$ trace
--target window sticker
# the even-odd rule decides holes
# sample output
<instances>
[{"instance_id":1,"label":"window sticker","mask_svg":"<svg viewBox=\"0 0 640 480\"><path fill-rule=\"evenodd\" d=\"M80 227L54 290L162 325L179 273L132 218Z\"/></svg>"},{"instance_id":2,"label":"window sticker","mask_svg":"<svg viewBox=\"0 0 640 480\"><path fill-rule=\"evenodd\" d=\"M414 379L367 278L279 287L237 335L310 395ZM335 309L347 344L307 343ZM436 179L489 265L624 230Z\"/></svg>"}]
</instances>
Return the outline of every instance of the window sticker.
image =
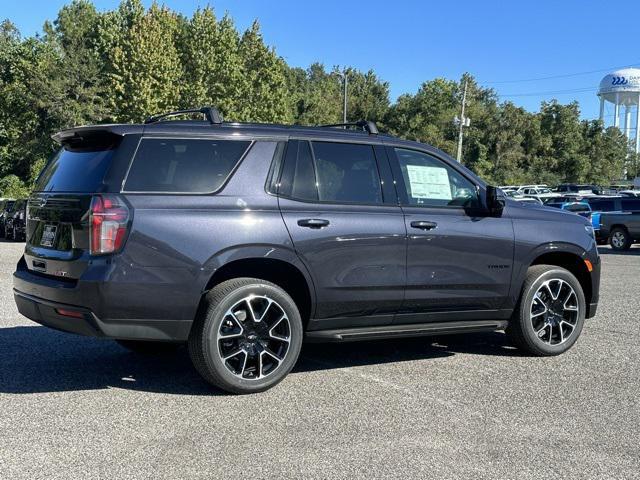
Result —
<instances>
[{"instance_id":1,"label":"window sticker","mask_svg":"<svg viewBox=\"0 0 640 480\"><path fill-rule=\"evenodd\" d=\"M407 170L409 178L411 194L412 198L421 198L451 200L452 198L449 177L446 168L428 166L412 165L407 165Z\"/></svg>"}]
</instances>

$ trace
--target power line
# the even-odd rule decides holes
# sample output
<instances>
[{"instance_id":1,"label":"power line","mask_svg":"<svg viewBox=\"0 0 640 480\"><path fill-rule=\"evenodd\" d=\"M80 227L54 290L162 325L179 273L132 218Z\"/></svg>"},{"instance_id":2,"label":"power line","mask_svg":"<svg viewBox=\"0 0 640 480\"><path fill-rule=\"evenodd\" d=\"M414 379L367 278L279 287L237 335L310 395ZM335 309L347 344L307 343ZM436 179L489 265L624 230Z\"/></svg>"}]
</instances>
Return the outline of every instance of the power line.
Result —
<instances>
[{"instance_id":1,"label":"power line","mask_svg":"<svg viewBox=\"0 0 640 480\"><path fill-rule=\"evenodd\" d=\"M478 83L485 84L499 84L520 83L554 79L565 78L591 74L596 73L600 73L612 70L631 67L640 65L640 62L636 62L630 64L602 69L587 71L564 74L523 79L515 80L506 80L496 81L480 82Z\"/></svg>"},{"instance_id":2,"label":"power line","mask_svg":"<svg viewBox=\"0 0 640 480\"><path fill-rule=\"evenodd\" d=\"M580 88L561 90L543 91L523 93L510 94L506 94L502 95L498 94L496 95L501 98L512 97L540 96L545 95L557 95L577 93L588 92L595 92L599 89L591 87L584 87Z\"/></svg>"}]
</instances>

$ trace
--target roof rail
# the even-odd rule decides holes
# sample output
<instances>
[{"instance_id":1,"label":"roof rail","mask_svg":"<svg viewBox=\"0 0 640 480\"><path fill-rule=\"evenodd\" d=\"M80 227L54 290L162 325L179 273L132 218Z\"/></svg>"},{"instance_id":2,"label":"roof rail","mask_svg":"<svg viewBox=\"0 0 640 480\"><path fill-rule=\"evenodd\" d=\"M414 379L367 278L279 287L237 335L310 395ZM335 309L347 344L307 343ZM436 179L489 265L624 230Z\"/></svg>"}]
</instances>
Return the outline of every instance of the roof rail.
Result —
<instances>
[{"instance_id":1,"label":"roof rail","mask_svg":"<svg viewBox=\"0 0 640 480\"><path fill-rule=\"evenodd\" d=\"M321 125L318 127L357 127L367 132L371 135L376 135L379 133L378 129L376 125L373 121L368 121L363 120L356 122L342 123Z\"/></svg>"},{"instance_id":2,"label":"roof rail","mask_svg":"<svg viewBox=\"0 0 640 480\"><path fill-rule=\"evenodd\" d=\"M149 124L157 122L165 118L192 113L202 113L211 124L221 124L223 120L222 116L217 108L208 106L195 109L187 109L174 111L166 113L153 115L147 118L144 122L145 124Z\"/></svg>"}]
</instances>

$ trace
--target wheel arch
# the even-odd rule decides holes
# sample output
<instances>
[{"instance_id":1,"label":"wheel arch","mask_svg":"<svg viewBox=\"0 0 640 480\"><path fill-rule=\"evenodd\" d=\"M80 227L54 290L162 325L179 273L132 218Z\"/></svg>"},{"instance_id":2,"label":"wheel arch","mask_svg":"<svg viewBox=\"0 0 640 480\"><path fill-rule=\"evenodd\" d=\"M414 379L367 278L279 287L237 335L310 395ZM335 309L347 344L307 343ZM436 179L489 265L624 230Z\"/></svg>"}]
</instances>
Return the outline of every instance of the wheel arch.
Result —
<instances>
[{"instance_id":1,"label":"wheel arch","mask_svg":"<svg viewBox=\"0 0 640 480\"><path fill-rule=\"evenodd\" d=\"M548 251L541 253L533 259L529 266L539 265L543 264L557 266L565 269L572 273L578 280L582 288L584 294L587 307L589 306L593 297L593 289L590 272L585 262L585 257L574 252L573 251Z\"/></svg>"},{"instance_id":2,"label":"wheel arch","mask_svg":"<svg viewBox=\"0 0 640 480\"><path fill-rule=\"evenodd\" d=\"M305 328L314 311L315 305L315 291L310 276L304 271L304 267L296 265L292 262L279 258L251 257L236 258L218 267L209 279L202 293L198 313L200 313L203 306L203 302L207 292L220 283L234 278L247 277L256 278L274 283L283 289L291 296L298 307Z\"/></svg>"}]
</instances>

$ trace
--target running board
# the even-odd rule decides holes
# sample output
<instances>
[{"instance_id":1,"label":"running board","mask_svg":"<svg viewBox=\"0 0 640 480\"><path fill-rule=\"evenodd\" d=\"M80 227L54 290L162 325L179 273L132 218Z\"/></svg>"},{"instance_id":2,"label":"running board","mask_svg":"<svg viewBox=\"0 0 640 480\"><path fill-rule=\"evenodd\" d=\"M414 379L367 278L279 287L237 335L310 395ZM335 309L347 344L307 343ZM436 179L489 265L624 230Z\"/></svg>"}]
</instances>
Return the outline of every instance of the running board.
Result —
<instances>
[{"instance_id":1,"label":"running board","mask_svg":"<svg viewBox=\"0 0 640 480\"><path fill-rule=\"evenodd\" d=\"M435 323L395 325L390 325L314 331L307 332L305 337L308 342L342 342L423 336L492 331L505 329L508 322L504 320L486 321L480 320L476 321L459 321Z\"/></svg>"}]
</instances>

